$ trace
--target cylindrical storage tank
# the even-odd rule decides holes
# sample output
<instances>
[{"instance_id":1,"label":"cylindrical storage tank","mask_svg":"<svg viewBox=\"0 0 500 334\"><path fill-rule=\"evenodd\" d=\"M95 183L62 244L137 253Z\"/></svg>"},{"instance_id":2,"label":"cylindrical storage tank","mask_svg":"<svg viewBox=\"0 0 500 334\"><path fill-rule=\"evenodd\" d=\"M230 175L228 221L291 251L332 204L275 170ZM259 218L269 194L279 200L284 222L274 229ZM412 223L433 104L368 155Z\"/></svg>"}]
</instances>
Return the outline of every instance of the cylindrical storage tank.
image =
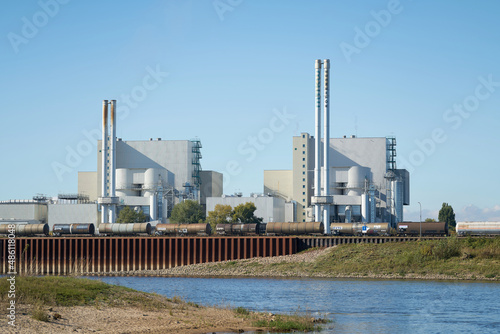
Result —
<instances>
[{"instance_id":1,"label":"cylindrical storage tank","mask_svg":"<svg viewBox=\"0 0 500 334\"><path fill-rule=\"evenodd\" d=\"M117 223L111 224L109 223L99 224L99 234L108 234L125 235L146 234L150 235L152 230L151 223Z\"/></svg>"},{"instance_id":2,"label":"cylindrical storage tank","mask_svg":"<svg viewBox=\"0 0 500 334\"><path fill-rule=\"evenodd\" d=\"M180 224L179 228L183 230L187 230L189 235L210 235L211 233L211 228L210 224L206 223L207 224L200 223L196 223L198 224Z\"/></svg>"},{"instance_id":3,"label":"cylindrical storage tank","mask_svg":"<svg viewBox=\"0 0 500 334\"><path fill-rule=\"evenodd\" d=\"M242 229L242 234L245 235L253 235L258 234L259 228L260 223L254 223L252 224L243 224Z\"/></svg>"},{"instance_id":4,"label":"cylindrical storage tank","mask_svg":"<svg viewBox=\"0 0 500 334\"><path fill-rule=\"evenodd\" d=\"M150 220L152 221L157 220L157 205L156 198L157 198L155 193L152 193L149 198L150 206L149 204L150 209L149 214L150 212Z\"/></svg>"},{"instance_id":5,"label":"cylindrical storage tank","mask_svg":"<svg viewBox=\"0 0 500 334\"><path fill-rule=\"evenodd\" d=\"M348 185L347 183L348 190L347 195L352 196L359 196L363 193L365 185L365 179L369 179L370 175L370 169L366 167L356 166L352 166L348 172Z\"/></svg>"},{"instance_id":6,"label":"cylindrical storage tank","mask_svg":"<svg viewBox=\"0 0 500 334\"><path fill-rule=\"evenodd\" d=\"M217 224L216 227L216 234L219 235L231 235L232 231L232 224Z\"/></svg>"},{"instance_id":7,"label":"cylindrical storage tank","mask_svg":"<svg viewBox=\"0 0 500 334\"><path fill-rule=\"evenodd\" d=\"M154 190L157 187L159 178L160 171L158 169L154 168L149 168L145 171L144 176L144 188L146 189L144 193L144 196L151 196L154 194Z\"/></svg>"},{"instance_id":8,"label":"cylindrical storage tank","mask_svg":"<svg viewBox=\"0 0 500 334\"><path fill-rule=\"evenodd\" d=\"M354 222L353 227L354 234L361 235L389 235L390 231L390 224L388 223L355 223ZM364 233L363 231L363 227L366 227Z\"/></svg>"},{"instance_id":9,"label":"cylindrical storage tank","mask_svg":"<svg viewBox=\"0 0 500 334\"><path fill-rule=\"evenodd\" d=\"M411 235L415 236L420 235L420 229L423 236L437 236L448 235L448 224L445 222L401 222L397 224L397 233L400 235Z\"/></svg>"},{"instance_id":10,"label":"cylindrical storage tank","mask_svg":"<svg viewBox=\"0 0 500 334\"><path fill-rule=\"evenodd\" d=\"M156 227L156 232L157 234L166 235L176 235L178 229L176 228L180 225L176 224L157 224Z\"/></svg>"},{"instance_id":11,"label":"cylindrical storage tank","mask_svg":"<svg viewBox=\"0 0 500 334\"><path fill-rule=\"evenodd\" d=\"M457 222L456 229L458 235L500 235L500 222Z\"/></svg>"},{"instance_id":12,"label":"cylindrical storage tank","mask_svg":"<svg viewBox=\"0 0 500 334\"><path fill-rule=\"evenodd\" d=\"M399 180L393 180L392 183L393 190L394 196L394 212L395 218L397 223L401 222L403 218L403 184L402 180L397 179Z\"/></svg>"},{"instance_id":13,"label":"cylindrical storage tank","mask_svg":"<svg viewBox=\"0 0 500 334\"><path fill-rule=\"evenodd\" d=\"M10 234L9 230L12 230L8 227L14 225L15 236L22 236L45 235L49 235L50 230L48 224L0 224L0 234L4 234L6 235Z\"/></svg>"},{"instance_id":14,"label":"cylindrical storage tank","mask_svg":"<svg viewBox=\"0 0 500 334\"><path fill-rule=\"evenodd\" d=\"M241 235L242 233L244 224L232 224L231 227L231 234L234 235Z\"/></svg>"},{"instance_id":15,"label":"cylindrical storage tank","mask_svg":"<svg viewBox=\"0 0 500 334\"><path fill-rule=\"evenodd\" d=\"M168 235L211 235L211 228L210 224L197 223L199 224L156 224L156 230L159 234Z\"/></svg>"},{"instance_id":16,"label":"cylindrical storage tank","mask_svg":"<svg viewBox=\"0 0 500 334\"><path fill-rule=\"evenodd\" d=\"M369 211L370 213L369 206L369 196L365 193L364 192L361 196L361 210L362 222L365 223L370 222Z\"/></svg>"},{"instance_id":17,"label":"cylindrical storage tank","mask_svg":"<svg viewBox=\"0 0 500 334\"><path fill-rule=\"evenodd\" d=\"M324 226L322 222L293 222L289 223L283 222L267 222L266 232L267 234L290 235L320 234L324 234Z\"/></svg>"},{"instance_id":18,"label":"cylindrical storage tank","mask_svg":"<svg viewBox=\"0 0 500 334\"><path fill-rule=\"evenodd\" d=\"M95 231L95 227L94 224L55 224L53 227L53 234L55 235L70 234L85 234L94 235Z\"/></svg>"},{"instance_id":19,"label":"cylindrical storage tank","mask_svg":"<svg viewBox=\"0 0 500 334\"><path fill-rule=\"evenodd\" d=\"M332 234L337 235L354 235L355 233L353 228L353 224L345 223L332 223L331 222L330 227Z\"/></svg>"},{"instance_id":20,"label":"cylindrical storage tank","mask_svg":"<svg viewBox=\"0 0 500 334\"><path fill-rule=\"evenodd\" d=\"M116 196L120 197L127 196L135 196L136 194L134 190L132 190L133 178L133 173L131 170L123 168L119 168L117 169L116 170Z\"/></svg>"}]
</instances>

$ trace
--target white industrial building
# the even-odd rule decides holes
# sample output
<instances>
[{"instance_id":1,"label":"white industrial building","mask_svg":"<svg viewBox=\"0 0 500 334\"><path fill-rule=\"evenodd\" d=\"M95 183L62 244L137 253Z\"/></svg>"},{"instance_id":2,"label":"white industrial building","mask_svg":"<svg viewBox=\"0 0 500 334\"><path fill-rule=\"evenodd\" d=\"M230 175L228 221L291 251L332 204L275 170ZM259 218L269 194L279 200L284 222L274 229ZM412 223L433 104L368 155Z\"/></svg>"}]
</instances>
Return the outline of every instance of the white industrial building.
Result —
<instances>
[{"instance_id":1,"label":"white industrial building","mask_svg":"<svg viewBox=\"0 0 500 334\"><path fill-rule=\"evenodd\" d=\"M13 200L0 202L0 223L6 223L39 224L47 223L51 231L54 224L67 224L78 223L85 224L92 223L97 226L99 220L97 204L89 201L87 197L75 194L59 194L57 198L49 198L45 196L35 196L33 200Z\"/></svg>"},{"instance_id":2,"label":"white industrial building","mask_svg":"<svg viewBox=\"0 0 500 334\"><path fill-rule=\"evenodd\" d=\"M315 137L306 133L293 137L293 163L292 170L264 171L264 192L278 196L290 201L296 201L296 220L301 222L314 221L321 221L325 223L325 233L329 234L329 222L389 222L393 227L398 222L403 221L403 205L409 205L409 173L405 169L396 169L396 139L383 137L373 138L356 138L356 136L330 139L329 126L330 122L329 101L329 59L322 61L316 59L315 70L316 79L315 102ZM321 73L324 66L323 125L324 138L321 138Z\"/></svg>"},{"instance_id":3,"label":"white industrial building","mask_svg":"<svg viewBox=\"0 0 500 334\"><path fill-rule=\"evenodd\" d=\"M403 220L403 205L409 205L409 173L405 170L395 168L395 139L382 137L376 138L357 138L353 136L348 138L330 138L329 153L329 191L332 199L329 222L343 222L347 220L363 222L397 222ZM292 170L264 170L264 193L278 196L286 200L297 201L296 210L297 221L316 221L312 207L314 192L314 138L307 133L293 137L293 163ZM324 188L324 181L320 186Z\"/></svg>"},{"instance_id":4,"label":"white industrial building","mask_svg":"<svg viewBox=\"0 0 500 334\"><path fill-rule=\"evenodd\" d=\"M262 218L264 223L273 222L289 222L293 221L294 203L287 202L282 198L273 196L255 195L248 197L243 197L239 195L234 195L230 196L224 195L221 197L207 197L206 216L209 212L214 210L216 205L220 204L223 205L230 205L233 209L237 206L249 202L254 203L256 207L254 214L257 218Z\"/></svg>"},{"instance_id":5,"label":"white industrial building","mask_svg":"<svg viewBox=\"0 0 500 334\"><path fill-rule=\"evenodd\" d=\"M9 200L0 202L0 223L47 223L48 217L48 207L46 202L35 200Z\"/></svg>"},{"instance_id":6,"label":"white industrial building","mask_svg":"<svg viewBox=\"0 0 500 334\"><path fill-rule=\"evenodd\" d=\"M103 128L104 140L98 141L97 172L78 172L78 193L86 195L93 201L97 200L100 205L101 215L101 222L115 222L117 215L117 207L124 206L131 206L144 212L151 221L159 221L166 222L174 205L184 199L194 199L204 204L206 196L222 196L222 174L212 171L202 171L200 161L202 157L201 152L201 142L197 140L164 140L160 138L143 141L124 141L120 138L116 138L116 101L105 100L103 104ZM111 104L110 121L108 127L108 104Z\"/></svg>"}]
</instances>

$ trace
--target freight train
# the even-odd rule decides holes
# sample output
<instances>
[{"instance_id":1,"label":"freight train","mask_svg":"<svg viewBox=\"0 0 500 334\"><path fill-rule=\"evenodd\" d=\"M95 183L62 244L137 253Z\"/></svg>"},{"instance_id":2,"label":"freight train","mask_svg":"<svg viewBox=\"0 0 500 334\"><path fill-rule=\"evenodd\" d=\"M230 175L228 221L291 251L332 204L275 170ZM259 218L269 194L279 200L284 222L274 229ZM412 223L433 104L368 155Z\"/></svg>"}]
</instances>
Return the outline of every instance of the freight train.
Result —
<instances>
[{"instance_id":1,"label":"freight train","mask_svg":"<svg viewBox=\"0 0 500 334\"><path fill-rule=\"evenodd\" d=\"M100 224L98 232L93 224L54 224L52 231L52 236L77 235L123 236L142 235L171 236L208 236L214 234L222 236L283 235L324 235L324 225L320 222L295 222L291 223L277 222L270 223L242 224L218 224L213 232L209 224L162 224L158 223L155 227L149 223L123 224ZM448 236L448 225L443 222L404 222L397 224L397 229L391 229L389 223L331 223L330 226L332 235L341 236ZM500 223L476 223L484 225L474 228L472 224L459 223L457 230L458 235L468 234L473 235L500 235ZM49 235L49 229L48 224L15 224L16 235L23 236ZM8 234L8 224L0 224L0 235Z\"/></svg>"},{"instance_id":2,"label":"freight train","mask_svg":"<svg viewBox=\"0 0 500 334\"><path fill-rule=\"evenodd\" d=\"M396 229L391 229L390 223L330 223L331 234L337 236L439 236L448 236L449 234L447 223L443 222L430 223L426 222L421 223L417 222L406 222L398 224ZM324 235L324 224L319 222L285 223L277 222L267 223L264 229L262 222L260 228L255 227L254 224L218 224L216 227L216 234L229 236L232 235Z\"/></svg>"}]
</instances>

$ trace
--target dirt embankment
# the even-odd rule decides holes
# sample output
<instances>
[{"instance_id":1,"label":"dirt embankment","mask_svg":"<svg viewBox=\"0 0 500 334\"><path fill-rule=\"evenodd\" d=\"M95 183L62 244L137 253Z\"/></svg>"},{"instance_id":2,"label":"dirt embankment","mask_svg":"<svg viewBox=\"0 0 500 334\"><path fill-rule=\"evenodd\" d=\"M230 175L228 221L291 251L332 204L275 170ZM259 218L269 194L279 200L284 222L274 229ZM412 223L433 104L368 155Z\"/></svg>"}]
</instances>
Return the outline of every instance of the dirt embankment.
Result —
<instances>
[{"instance_id":1,"label":"dirt embankment","mask_svg":"<svg viewBox=\"0 0 500 334\"><path fill-rule=\"evenodd\" d=\"M145 311L139 308L98 307L88 306L62 307L47 307L46 311L49 316L48 322L32 319L32 306L22 306L17 310L16 319L16 327L9 326L5 318L0 325L0 332L25 334L40 333L187 333L228 332L255 331L260 329L253 326L251 318L239 317L233 310L224 309L197 307L187 305L183 308L174 308L170 311L166 310ZM265 318L272 316L260 315Z\"/></svg>"}]
</instances>

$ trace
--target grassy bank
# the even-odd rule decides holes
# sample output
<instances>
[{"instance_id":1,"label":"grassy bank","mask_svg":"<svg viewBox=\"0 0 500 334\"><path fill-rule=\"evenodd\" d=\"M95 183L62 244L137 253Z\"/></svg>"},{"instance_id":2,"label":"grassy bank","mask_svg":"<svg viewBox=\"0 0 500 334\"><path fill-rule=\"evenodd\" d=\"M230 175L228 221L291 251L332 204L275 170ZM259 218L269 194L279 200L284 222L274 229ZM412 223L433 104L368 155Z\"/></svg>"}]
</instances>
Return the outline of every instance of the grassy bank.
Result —
<instances>
[{"instance_id":1,"label":"grassy bank","mask_svg":"<svg viewBox=\"0 0 500 334\"><path fill-rule=\"evenodd\" d=\"M443 240L432 240L398 243L372 244L350 244L334 247L313 261L301 261L293 262L287 261L268 263L262 263L250 260L240 261L234 261L213 265L213 272L226 272L257 273L261 276L331 277L388 277L466 279L485 279L500 280L500 237L494 238L455 238L451 237Z\"/></svg>"},{"instance_id":2,"label":"grassy bank","mask_svg":"<svg viewBox=\"0 0 500 334\"><path fill-rule=\"evenodd\" d=\"M45 333L57 332L72 326L77 331L87 332L86 327L90 327L89 332L130 333L148 331L153 328L153 332L199 333L217 331L263 330L286 331L296 330L307 331L318 330L318 320L308 316L288 315L276 315L253 312L240 307L235 309L228 307L204 307L191 302L187 302L178 297L170 298L155 294L137 291L129 288L107 284L97 280L84 279L69 277L36 277L22 276L15 279L18 326L20 333L31 333L33 329ZM3 277L0 281L0 307L7 307L9 282ZM106 323L111 323L110 327L103 327ZM93 318L97 314L101 319Z\"/></svg>"},{"instance_id":3,"label":"grassy bank","mask_svg":"<svg viewBox=\"0 0 500 334\"><path fill-rule=\"evenodd\" d=\"M345 247L337 247L331 254L321 257L311 268L311 272L367 275L371 274L380 275L398 275L403 277L409 274L420 276L439 276L444 275L452 278L481 279L487 278L494 279L500 279L500 238L491 239L483 238L468 238L464 239L449 238L441 240L429 240L404 243L370 244L358 244Z\"/></svg>"}]
</instances>

